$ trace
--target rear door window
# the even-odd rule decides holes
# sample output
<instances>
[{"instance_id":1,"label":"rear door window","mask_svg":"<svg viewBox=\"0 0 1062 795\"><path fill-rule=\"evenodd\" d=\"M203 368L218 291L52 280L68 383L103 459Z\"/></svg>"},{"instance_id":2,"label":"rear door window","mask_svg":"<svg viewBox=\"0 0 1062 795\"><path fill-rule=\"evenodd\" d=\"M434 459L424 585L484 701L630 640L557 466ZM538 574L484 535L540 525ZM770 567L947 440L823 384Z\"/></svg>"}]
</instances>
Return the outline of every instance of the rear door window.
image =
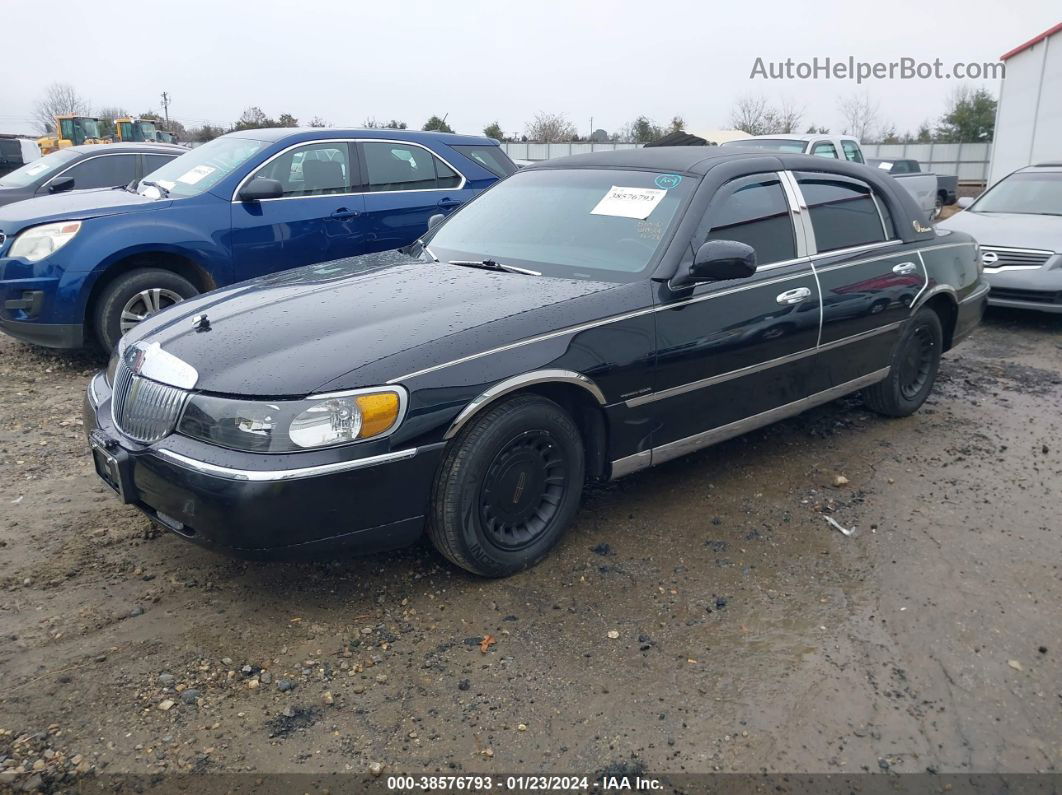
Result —
<instances>
[{"instance_id":1,"label":"rear door window","mask_svg":"<svg viewBox=\"0 0 1062 795\"><path fill-rule=\"evenodd\" d=\"M833 175L798 173L797 180L809 209L817 250L823 252L886 241L885 229L878 202L869 185L858 180Z\"/></svg>"},{"instance_id":2,"label":"rear door window","mask_svg":"<svg viewBox=\"0 0 1062 795\"><path fill-rule=\"evenodd\" d=\"M713 201L707 212L705 224L707 228L706 240L734 240L751 246L756 252L758 265L764 265L796 258L796 246L794 228L785 194L776 175L771 173L744 177L724 186Z\"/></svg>"},{"instance_id":3,"label":"rear door window","mask_svg":"<svg viewBox=\"0 0 1062 795\"><path fill-rule=\"evenodd\" d=\"M463 181L461 176L426 149L419 146L395 142L375 141L362 142L362 147L368 179L368 189L373 192L427 190L457 187Z\"/></svg>"}]
</instances>

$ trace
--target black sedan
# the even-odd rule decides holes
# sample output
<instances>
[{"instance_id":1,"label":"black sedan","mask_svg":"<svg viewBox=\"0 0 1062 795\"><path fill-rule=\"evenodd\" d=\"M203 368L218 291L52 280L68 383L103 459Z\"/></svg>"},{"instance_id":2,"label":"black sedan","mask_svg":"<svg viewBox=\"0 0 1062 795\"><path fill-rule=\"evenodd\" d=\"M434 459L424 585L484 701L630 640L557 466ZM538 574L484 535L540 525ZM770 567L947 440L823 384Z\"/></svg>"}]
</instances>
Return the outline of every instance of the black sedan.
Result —
<instances>
[{"instance_id":1,"label":"black sedan","mask_svg":"<svg viewBox=\"0 0 1062 795\"><path fill-rule=\"evenodd\" d=\"M60 149L24 165L0 178L0 206L35 197L73 190L118 187L140 179L188 150L182 147L166 144L88 144Z\"/></svg>"},{"instance_id":2,"label":"black sedan","mask_svg":"<svg viewBox=\"0 0 1062 795\"><path fill-rule=\"evenodd\" d=\"M85 415L97 471L122 497L162 525L195 542L245 555L272 556L345 547L373 551L410 543L425 531L445 557L478 575L503 576L540 561L574 518L585 483L628 475L860 389L880 413L899 417L917 410L933 386L940 355L967 335L981 319L987 292L973 240L962 233L940 234L922 225L912 200L892 179L864 166L812 157L726 149L658 148L575 156L531 165L482 194L403 253L326 263L258 279L191 299L147 320L125 337L107 372L91 379Z\"/></svg>"}]
</instances>

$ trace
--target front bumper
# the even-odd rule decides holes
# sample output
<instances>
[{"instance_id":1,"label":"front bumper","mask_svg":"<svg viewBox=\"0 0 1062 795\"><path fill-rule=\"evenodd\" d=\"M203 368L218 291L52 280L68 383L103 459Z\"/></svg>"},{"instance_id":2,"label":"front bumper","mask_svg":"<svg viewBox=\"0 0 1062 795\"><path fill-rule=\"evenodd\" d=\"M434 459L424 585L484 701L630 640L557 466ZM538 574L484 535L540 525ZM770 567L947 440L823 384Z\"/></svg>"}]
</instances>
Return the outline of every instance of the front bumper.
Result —
<instances>
[{"instance_id":1,"label":"front bumper","mask_svg":"<svg viewBox=\"0 0 1062 795\"><path fill-rule=\"evenodd\" d=\"M84 402L84 427L96 446L110 445L100 458L111 456L121 460L124 500L144 512L153 522L197 544L241 557L268 558L315 556L341 549L365 553L397 548L414 542L422 532L435 472L442 453L442 444L385 453L347 462L353 469L335 465L273 469L260 468L261 457L223 450L229 461L208 463L165 446L171 439L146 447L130 441L111 422L109 392L99 375L91 381Z\"/></svg>"},{"instance_id":2,"label":"front bumper","mask_svg":"<svg viewBox=\"0 0 1062 795\"><path fill-rule=\"evenodd\" d=\"M67 349L80 348L84 346L84 328L82 324L55 324L13 320L0 317L0 330L12 337L22 341L46 347Z\"/></svg>"},{"instance_id":3,"label":"front bumper","mask_svg":"<svg viewBox=\"0 0 1062 795\"><path fill-rule=\"evenodd\" d=\"M989 306L1013 308L1051 313L1062 313L1062 255L1057 254L1041 267L1028 268L1012 267L1005 267L997 269L985 268L985 277L993 289L989 296Z\"/></svg>"}]
</instances>

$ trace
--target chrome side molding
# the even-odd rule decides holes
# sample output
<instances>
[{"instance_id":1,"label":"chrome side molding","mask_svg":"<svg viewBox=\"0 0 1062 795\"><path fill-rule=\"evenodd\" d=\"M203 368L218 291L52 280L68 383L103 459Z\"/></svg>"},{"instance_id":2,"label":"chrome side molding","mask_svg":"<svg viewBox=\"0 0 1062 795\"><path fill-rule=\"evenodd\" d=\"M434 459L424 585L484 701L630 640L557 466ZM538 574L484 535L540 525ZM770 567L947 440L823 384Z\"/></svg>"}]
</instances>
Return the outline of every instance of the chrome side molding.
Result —
<instances>
[{"instance_id":1,"label":"chrome side molding","mask_svg":"<svg viewBox=\"0 0 1062 795\"><path fill-rule=\"evenodd\" d=\"M884 380L890 372L890 367L886 367L861 377L767 411L681 439L612 462L611 478L616 479L738 436L750 431L799 414L806 410L829 402Z\"/></svg>"}]
</instances>

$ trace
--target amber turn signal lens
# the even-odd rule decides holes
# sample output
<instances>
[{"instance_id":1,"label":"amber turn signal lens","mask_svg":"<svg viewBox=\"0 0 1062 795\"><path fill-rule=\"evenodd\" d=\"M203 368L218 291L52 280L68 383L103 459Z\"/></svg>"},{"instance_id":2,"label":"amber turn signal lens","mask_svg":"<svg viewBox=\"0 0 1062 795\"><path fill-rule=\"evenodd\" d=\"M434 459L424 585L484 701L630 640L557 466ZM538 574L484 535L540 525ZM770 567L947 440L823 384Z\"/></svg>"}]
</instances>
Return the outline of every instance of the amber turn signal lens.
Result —
<instances>
[{"instance_id":1,"label":"amber turn signal lens","mask_svg":"<svg viewBox=\"0 0 1062 795\"><path fill-rule=\"evenodd\" d=\"M362 415L362 423L358 438L370 438L386 431L392 427L398 418L400 404L398 395L392 392L363 395L356 397L356 403Z\"/></svg>"}]
</instances>

